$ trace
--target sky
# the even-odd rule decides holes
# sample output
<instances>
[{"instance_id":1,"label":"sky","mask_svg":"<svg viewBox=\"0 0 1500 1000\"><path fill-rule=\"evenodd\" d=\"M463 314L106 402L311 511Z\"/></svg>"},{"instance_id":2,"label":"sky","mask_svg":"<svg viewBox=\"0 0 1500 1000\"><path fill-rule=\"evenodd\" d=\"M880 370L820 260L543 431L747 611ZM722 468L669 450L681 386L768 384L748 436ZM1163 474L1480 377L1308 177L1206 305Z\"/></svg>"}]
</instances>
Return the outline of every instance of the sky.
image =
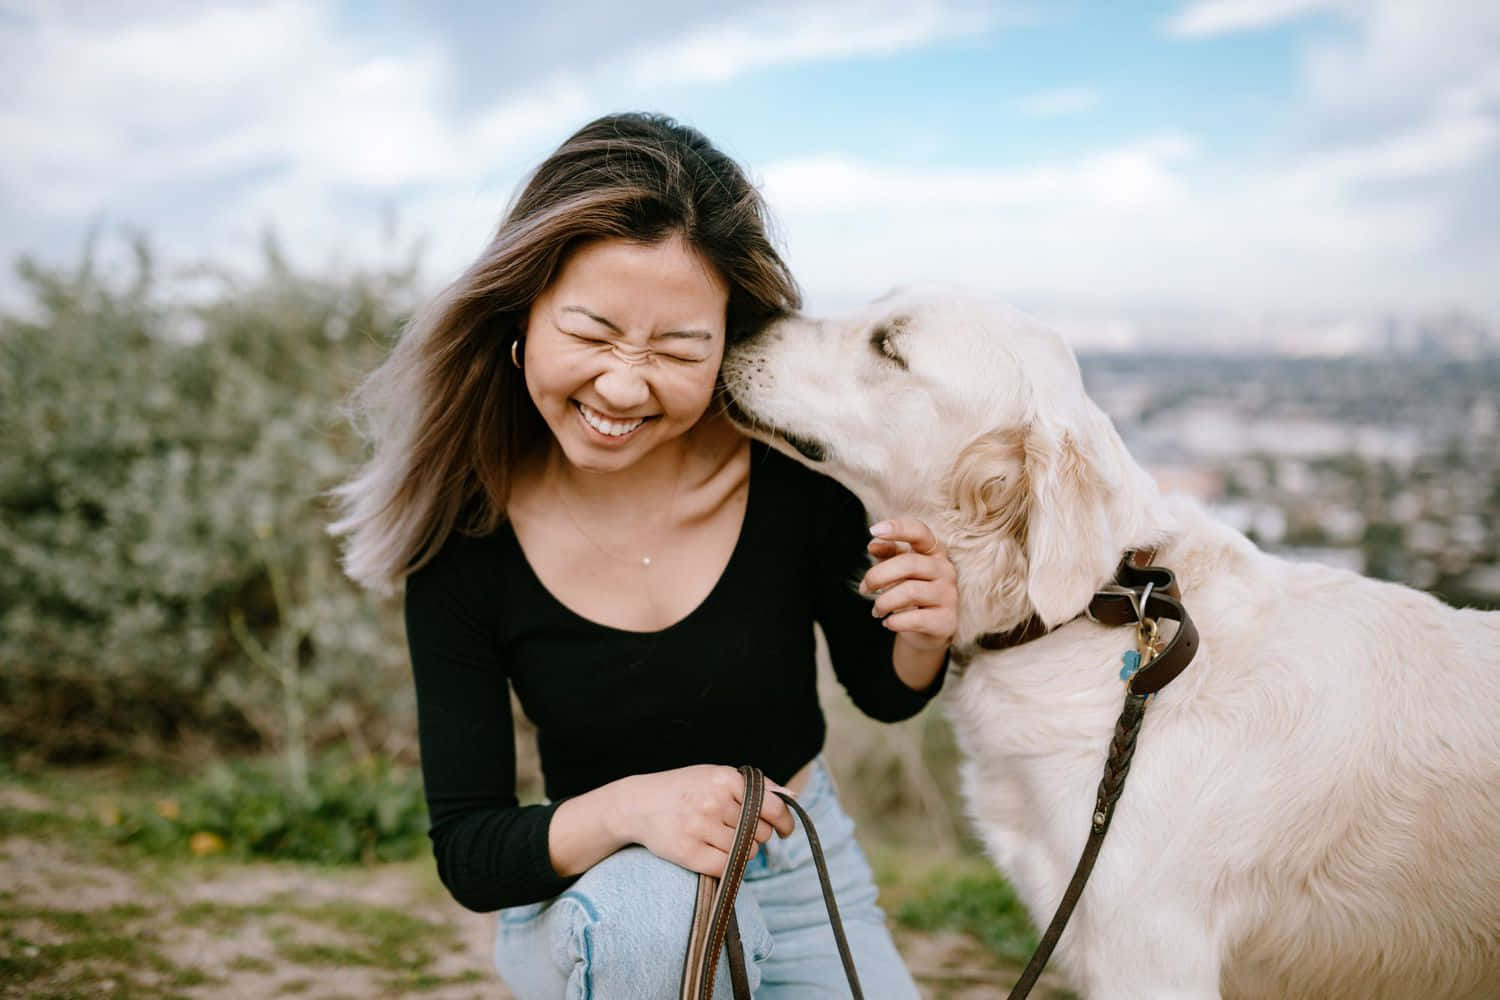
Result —
<instances>
[{"instance_id":1,"label":"sky","mask_svg":"<svg viewBox=\"0 0 1500 1000\"><path fill-rule=\"evenodd\" d=\"M1040 312L1106 320L1167 314L1351 318L1461 310L1500 320L1500 0L1207 0L1168 2L973 3L962 0L724 4L699 1L228 3L215 0L0 0L0 255L76 260L88 232L143 231L169 267L205 259L254 270L268 230L295 264L329 271L396 260L420 243L424 282L436 289L480 253L525 174L580 125L611 110L659 110L698 128L745 166L768 200L779 241L815 312L844 310L899 285L936 280L974 286ZM14 302L21 289L7 265L0 303Z\"/></svg>"}]
</instances>

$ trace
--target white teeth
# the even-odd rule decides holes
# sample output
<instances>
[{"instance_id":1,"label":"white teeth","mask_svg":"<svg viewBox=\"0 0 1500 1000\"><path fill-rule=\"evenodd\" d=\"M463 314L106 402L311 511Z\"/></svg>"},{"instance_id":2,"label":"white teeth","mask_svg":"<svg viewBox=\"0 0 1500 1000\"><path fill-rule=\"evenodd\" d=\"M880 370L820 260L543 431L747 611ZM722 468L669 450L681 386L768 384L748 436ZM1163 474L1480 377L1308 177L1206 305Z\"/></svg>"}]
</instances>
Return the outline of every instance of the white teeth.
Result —
<instances>
[{"instance_id":1,"label":"white teeth","mask_svg":"<svg viewBox=\"0 0 1500 1000\"><path fill-rule=\"evenodd\" d=\"M600 432L610 436L621 436L632 431L644 423L644 418L628 422L613 421L603 418L584 404L578 403L579 410L586 422Z\"/></svg>"}]
</instances>

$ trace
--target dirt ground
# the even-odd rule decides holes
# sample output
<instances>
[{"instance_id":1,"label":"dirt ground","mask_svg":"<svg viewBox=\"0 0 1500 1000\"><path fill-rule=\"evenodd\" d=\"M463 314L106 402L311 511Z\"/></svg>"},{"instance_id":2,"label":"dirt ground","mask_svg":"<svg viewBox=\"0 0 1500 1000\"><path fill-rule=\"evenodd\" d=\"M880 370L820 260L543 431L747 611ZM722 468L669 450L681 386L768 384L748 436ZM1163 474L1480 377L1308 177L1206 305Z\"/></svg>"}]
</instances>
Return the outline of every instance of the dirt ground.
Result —
<instances>
[{"instance_id":1,"label":"dirt ground","mask_svg":"<svg viewBox=\"0 0 1500 1000\"><path fill-rule=\"evenodd\" d=\"M26 789L0 786L0 811L7 814L0 843L0 998L142 997L241 998L303 997L321 999L417 996L442 1000L509 997L489 963L493 917L470 913L448 900L426 859L364 868L329 868L277 863L236 863L213 858L162 860L107 846L83 843L41 821L50 803ZM897 942L927 999L975 1000L1005 995L1015 976L970 936L956 933L919 933L896 927Z\"/></svg>"}]
</instances>

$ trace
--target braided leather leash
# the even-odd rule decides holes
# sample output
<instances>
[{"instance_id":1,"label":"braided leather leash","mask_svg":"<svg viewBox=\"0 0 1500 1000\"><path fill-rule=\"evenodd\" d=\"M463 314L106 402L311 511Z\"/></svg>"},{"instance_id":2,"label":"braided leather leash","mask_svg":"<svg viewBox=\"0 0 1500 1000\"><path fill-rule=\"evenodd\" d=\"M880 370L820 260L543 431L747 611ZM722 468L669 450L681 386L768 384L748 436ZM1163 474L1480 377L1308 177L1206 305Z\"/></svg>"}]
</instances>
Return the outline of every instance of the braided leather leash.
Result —
<instances>
[{"instance_id":1,"label":"braided leather leash","mask_svg":"<svg viewBox=\"0 0 1500 1000\"><path fill-rule=\"evenodd\" d=\"M1113 586L1096 594L1089 607L1089 616L1102 624L1149 626L1151 638L1156 636L1156 623L1163 619L1177 622L1177 631L1161 650L1148 658L1146 654L1154 651L1148 642L1142 664L1126 683L1124 705L1116 724L1098 791L1088 839L1073 875L1056 912L1022 974L1008 996L1008 1000L1027 998L1056 946L1092 872L1126 780L1149 699L1183 671L1197 651L1198 632L1181 601L1173 572L1158 566L1135 566L1132 553L1127 553L1117 569ZM1005 636L1031 631L1028 623Z\"/></svg>"},{"instance_id":2,"label":"braided leather leash","mask_svg":"<svg viewBox=\"0 0 1500 1000\"><path fill-rule=\"evenodd\" d=\"M700 874L681 987L680 1000L712 1000L719 950L727 945L733 995L736 1000L751 1000L743 948L734 911L734 902L755 843L754 836L765 791L764 777L758 769L748 765L738 768L746 783L736 835L722 879ZM809 840L829 919L853 998L864 999L837 907L820 840L808 815L791 796L776 792L796 814Z\"/></svg>"}]
</instances>

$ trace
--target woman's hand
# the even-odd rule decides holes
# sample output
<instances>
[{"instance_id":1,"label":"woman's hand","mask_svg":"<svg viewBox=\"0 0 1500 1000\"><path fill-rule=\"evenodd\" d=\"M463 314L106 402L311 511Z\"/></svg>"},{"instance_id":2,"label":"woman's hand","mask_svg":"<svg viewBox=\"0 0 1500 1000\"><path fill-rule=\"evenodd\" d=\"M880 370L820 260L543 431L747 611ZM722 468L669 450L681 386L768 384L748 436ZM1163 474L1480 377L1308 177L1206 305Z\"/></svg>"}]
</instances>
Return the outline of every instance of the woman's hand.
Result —
<instances>
[{"instance_id":1,"label":"woman's hand","mask_svg":"<svg viewBox=\"0 0 1500 1000\"><path fill-rule=\"evenodd\" d=\"M654 854L697 873L722 877L733 844L745 790L745 780L735 768L717 765L696 765L622 779L620 830L623 840L643 845ZM773 830L784 837L794 831L791 809L773 791L790 792L768 778L751 856L770 838Z\"/></svg>"},{"instance_id":2,"label":"woman's hand","mask_svg":"<svg viewBox=\"0 0 1500 1000\"><path fill-rule=\"evenodd\" d=\"M958 603L957 572L945 548L923 521L913 517L895 518L873 525L867 551L878 560L860 582L861 593L877 595L871 613L884 619L884 626L897 633L897 640L925 653L947 649L956 632Z\"/></svg>"}]
</instances>

